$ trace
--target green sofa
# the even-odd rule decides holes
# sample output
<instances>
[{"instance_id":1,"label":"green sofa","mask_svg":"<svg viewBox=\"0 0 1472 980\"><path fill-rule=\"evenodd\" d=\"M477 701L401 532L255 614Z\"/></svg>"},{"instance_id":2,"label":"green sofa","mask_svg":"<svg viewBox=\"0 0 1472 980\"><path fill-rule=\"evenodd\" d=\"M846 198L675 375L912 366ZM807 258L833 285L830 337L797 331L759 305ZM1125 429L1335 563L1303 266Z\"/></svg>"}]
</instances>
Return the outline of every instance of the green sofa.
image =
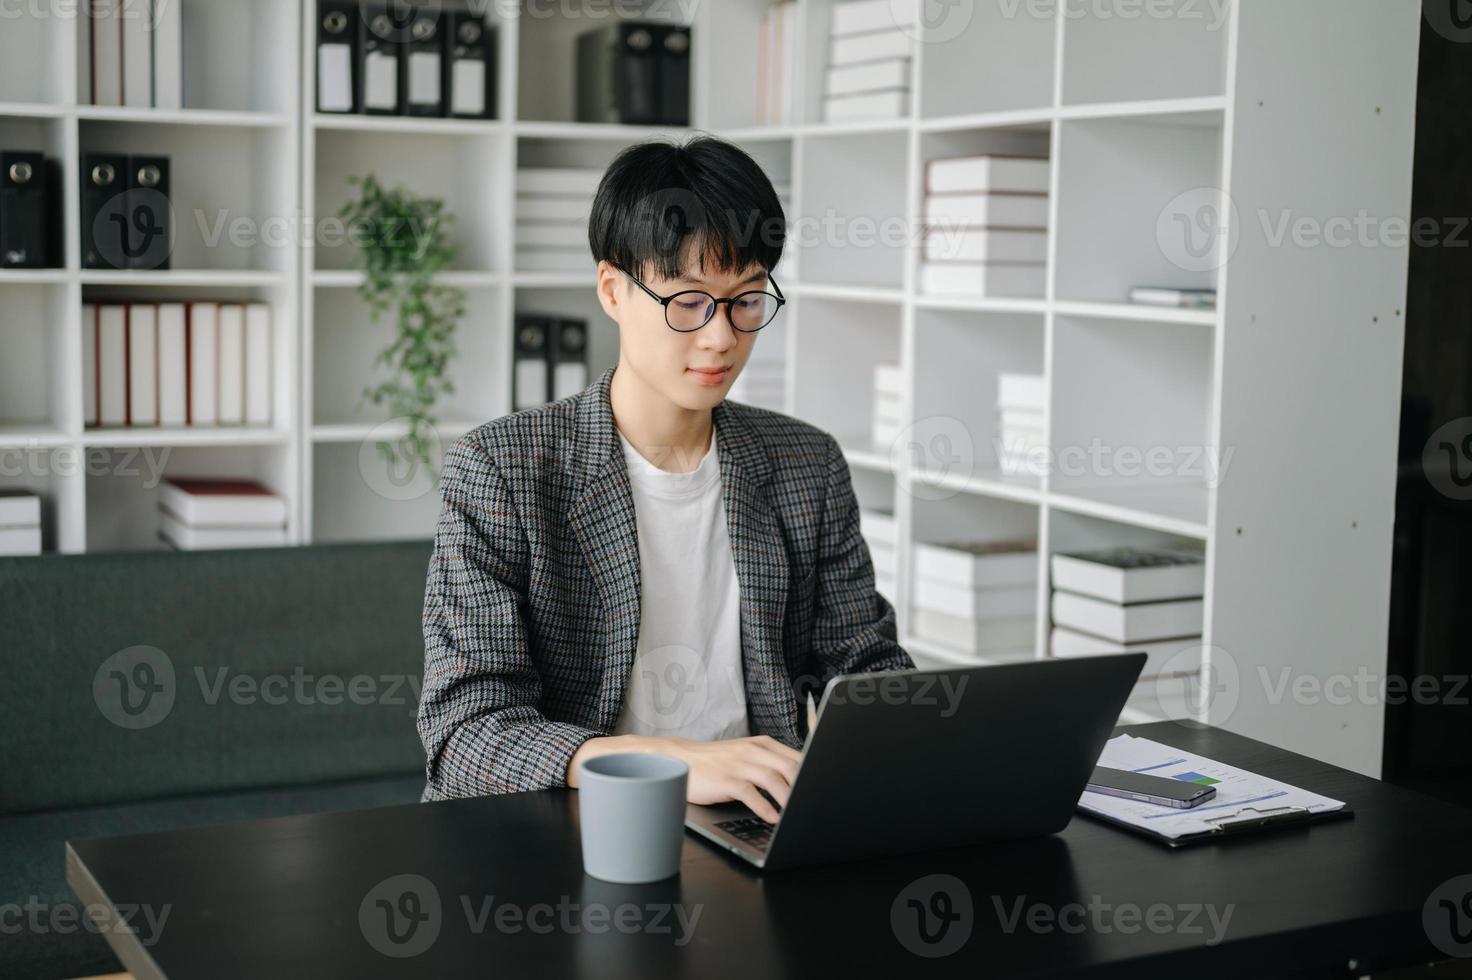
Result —
<instances>
[{"instance_id":1,"label":"green sofa","mask_svg":"<svg viewBox=\"0 0 1472 980\"><path fill-rule=\"evenodd\" d=\"M414 727L424 651L420 624L429 542L180 553L128 553L0 559L0 640L6 681L0 716L5 761L0 770L0 976L73 977L121 970L103 938L81 924L80 905L64 880L64 841L302 813L416 802L423 786L423 753Z\"/></svg>"}]
</instances>

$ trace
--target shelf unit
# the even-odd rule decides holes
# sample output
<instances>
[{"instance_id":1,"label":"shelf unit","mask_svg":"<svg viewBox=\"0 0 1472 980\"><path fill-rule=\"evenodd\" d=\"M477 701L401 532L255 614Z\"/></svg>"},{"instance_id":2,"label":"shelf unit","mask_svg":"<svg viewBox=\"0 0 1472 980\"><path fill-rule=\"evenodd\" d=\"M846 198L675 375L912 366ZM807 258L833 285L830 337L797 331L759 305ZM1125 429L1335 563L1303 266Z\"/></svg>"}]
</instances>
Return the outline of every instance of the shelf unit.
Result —
<instances>
[{"instance_id":1,"label":"shelf unit","mask_svg":"<svg viewBox=\"0 0 1472 980\"><path fill-rule=\"evenodd\" d=\"M1141 17L1052 5L952 5L915 43L908 117L831 125L820 121L829 0L800 0L800 120L757 126L753 56L765 0L722 0L720 4L650 5L651 17L693 16L693 122L746 147L790 194L791 245L777 276L792 301L763 341L780 346L787 365L785 408L833 432L844 446L861 504L894 510L899 527L898 607L902 640L922 664L975 661L908 635L913 543L959 537L1038 537L1042 570L1050 552L1099 544L1193 544L1207 554L1206 642L1239 677L1229 714L1215 701L1205 719L1361 771L1379 771L1381 707L1272 703L1258 670L1326 675L1383 670L1405 249L1275 246L1258 214L1404 216L1408 213L1418 10L1366 0L1147 4ZM602 167L627 143L690 131L574 122L572 38L604 17L632 15L633 5L528 10L491 4L499 48L496 120L318 115L313 102L315 5L307 0L184 0L186 108L173 111L88 107L77 100L78 32L64 0L32 5L0 33L0 147L44 149L64 163L65 268L0 272L0 455L0 486L34 486L46 496L47 551L154 547L150 472L257 475L288 498L293 543L429 536L438 500L424 472L385 467L373 444L404 429L359 403L384 326L368 324L351 251L320 234L348 193L347 176L366 172L444 197L454 214L462 252L444 279L468 293L441 442L510 409L510 320L519 309L587 316L594 373L617 360L617 332L596 304L590 274L517 271L513 247L517 166ZM271 303L277 320L276 417L264 430L83 430L81 425L80 305L109 297L257 299ZM919 296L917 228L926 159L988 152L1044 154L1053 160L1047 294L1034 300ZM81 270L76 239L80 151L113 146L171 152L182 219L173 270L132 274ZM1002 475L995 442L995 373L1004 369L1049 376L1048 431L1059 467L1035 479ZM1112 448L1230 451L1222 478L1065 472L1063 452L1096 444ZM873 366L901 364L908 433L921 455L868 444ZM1169 221L1228 200L1236 207L1230 262L1171 244ZM204 235L221 207L232 217L287 221L290 243L209 246ZM1218 311L1173 311L1129 305L1130 285L1216 286ZM927 455L939 433L969 446L944 472ZM1034 656L1047 656L1047 574L1038 587ZM1126 715L1133 720L1170 713L1151 684ZM1304 67L1354 64L1353 75Z\"/></svg>"}]
</instances>

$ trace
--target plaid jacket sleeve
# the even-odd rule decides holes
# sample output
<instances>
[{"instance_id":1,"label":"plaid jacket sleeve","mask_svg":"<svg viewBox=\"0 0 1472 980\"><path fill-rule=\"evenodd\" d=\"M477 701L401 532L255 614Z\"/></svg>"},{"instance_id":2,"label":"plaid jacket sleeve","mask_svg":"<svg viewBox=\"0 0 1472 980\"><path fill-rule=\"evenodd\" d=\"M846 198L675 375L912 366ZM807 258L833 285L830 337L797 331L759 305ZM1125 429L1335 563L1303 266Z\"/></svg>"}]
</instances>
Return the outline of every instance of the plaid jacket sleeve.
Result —
<instances>
[{"instance_id":1,"label":"plaid jacket sleeve","mask_svg":"<svg viewBox=\"0 0 1472 980\"><path fill-rule=\"evenodd\" d=\"M528 578L529 547L505 480L483 446L473 435L458 439L447 452L441 479L442 506L428 573L424 614L425 670L418 729L427 754L425 799L453 798L566 786L567 763L584 741L603 733L573 724L548 721L537 708L542 696L542 677L534 664L522 615Z\"/></svg>"},{"instance_id":2,"label":"plaid jacket sleeve","mask_svg":"<svg viewBox=\"0 0 1472 980\"><path fill-rule=\"evenodd\" d=\"M915 667L912 660L898 643L896 613L891 603L876 591L874 570L870 550L860 531L859 510L848 464L839 444L830 435L828 439L827 486L817 557L812 655L821 669L819 688L835 675Z\"/></svg>"}]
</instances>

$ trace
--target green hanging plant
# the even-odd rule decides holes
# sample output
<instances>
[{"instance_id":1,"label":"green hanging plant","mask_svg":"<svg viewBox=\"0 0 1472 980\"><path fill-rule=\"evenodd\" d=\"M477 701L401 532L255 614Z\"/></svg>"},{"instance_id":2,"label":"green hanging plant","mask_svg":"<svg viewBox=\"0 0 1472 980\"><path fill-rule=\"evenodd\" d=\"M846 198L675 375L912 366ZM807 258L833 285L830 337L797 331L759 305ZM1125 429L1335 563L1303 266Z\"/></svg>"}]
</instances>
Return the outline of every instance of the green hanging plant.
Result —
<instances>
[{"instance_id":1,"label":"green hanging plant","mask_svg":"<svg viewBox=\"0 0 1472 980\"><path fill-rule=\"evenodd\" d=\"M395 339L377 355L373 365L388 368L389 378L364 386L363 399L377 405L388 405L390 417L407 419L407 434L396 443L381 441L376 446L386 462L423 462L433 478L437 478L432 452L436 419L433 410L438 399L455 391L446 371L455 353L454 330L465 311L465 291L435 283L434 276L449 267L459 249L448 233L453 220L440 199L419 196L404 187L384 188L373 175L348 178L359 192L338 211L360 245L358 261L366 276L358 291L368 304L374 324L388 310L398 318Z\"/></svg>"}]
</instances>

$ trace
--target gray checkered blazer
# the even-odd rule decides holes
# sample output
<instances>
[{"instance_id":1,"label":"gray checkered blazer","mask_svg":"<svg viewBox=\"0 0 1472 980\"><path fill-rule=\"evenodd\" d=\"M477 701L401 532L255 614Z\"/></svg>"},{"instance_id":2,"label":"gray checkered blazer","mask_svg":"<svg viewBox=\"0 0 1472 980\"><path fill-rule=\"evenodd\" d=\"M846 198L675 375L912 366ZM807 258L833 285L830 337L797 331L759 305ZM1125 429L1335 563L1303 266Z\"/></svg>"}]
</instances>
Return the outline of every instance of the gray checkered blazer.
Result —
<instances>
[{"instance_id":1,"label":"gray checkered blazer","mask_svg":"<svg viewBox=\"0 0 1472 980\"><path fill-rule=\"evenodd\" d=\"M570 757L587 738L613 733L638 643L640 572L633 498L609 403L610 369L582 392L545 406L492 420L450 445L441 478L442 501L424 603L425 671L418 727L427 755L425 801L563 786ZM878 592L846 460L832 436L789 416L726 400L714 409L727 528L739 585L743 661L750 729L799 747L806 736L806 697L838 674L914 666L897 642L895 609Z\"/></svg>"}]
</instances>

